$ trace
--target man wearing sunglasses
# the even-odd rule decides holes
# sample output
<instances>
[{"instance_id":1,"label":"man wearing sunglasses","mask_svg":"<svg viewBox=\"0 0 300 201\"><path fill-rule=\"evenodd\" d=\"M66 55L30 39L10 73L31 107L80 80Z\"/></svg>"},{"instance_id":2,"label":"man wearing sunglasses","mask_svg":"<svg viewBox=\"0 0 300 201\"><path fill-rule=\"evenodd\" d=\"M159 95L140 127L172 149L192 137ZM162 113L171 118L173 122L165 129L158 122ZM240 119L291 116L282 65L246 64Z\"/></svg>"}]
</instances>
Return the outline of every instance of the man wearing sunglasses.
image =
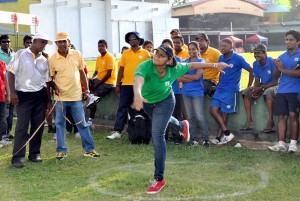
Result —
<instances>
[{"instance_id":1,"label":"man wearing sunglasses","mask_svg":"<svg viewBox=\"0 0 300 201\"><path fill-rule=\"evenodd\" d=\"M1 35L0 38L0 47L1 45L0 54L0 61L2 61L6 63L6 67L8 71L9 69L9 62L11 61L15 54L11 48L11 43L10 39L8 35ZM0 139L3 145L9 145L13 143L10 141L13 137L13 136L10 132L12 128L13 121L13 117L14 105L10 103L11 104L7 104L6 109L7 107L6 116L6 125L7 123L6 135L3 136L3 140L1 139Z\"/></svg>"},{"instance_id":2,"label":"man wearing sunglasses","mask_svg":"<svg viewBox=\"0 0 300 201\"><path fill-rule=\"evenodd\" d=\"M116 139L121 138L121 133L124 128L127 118L127 111L131 117L133 114L133 110L130 106L133 101L133 92L134 74L136 69L139 64L146 60L150 59L150 55L148 51L142 48L141 46L144 42L144 39L140 37L139 32L130 32L125 35L125 40L131 47L123 52L117 79L116 90L117 95L120 97L119 102L116 118L114 126L114 130L109 137L107 136L108 139Z\"/></svg>"}]
</instances>

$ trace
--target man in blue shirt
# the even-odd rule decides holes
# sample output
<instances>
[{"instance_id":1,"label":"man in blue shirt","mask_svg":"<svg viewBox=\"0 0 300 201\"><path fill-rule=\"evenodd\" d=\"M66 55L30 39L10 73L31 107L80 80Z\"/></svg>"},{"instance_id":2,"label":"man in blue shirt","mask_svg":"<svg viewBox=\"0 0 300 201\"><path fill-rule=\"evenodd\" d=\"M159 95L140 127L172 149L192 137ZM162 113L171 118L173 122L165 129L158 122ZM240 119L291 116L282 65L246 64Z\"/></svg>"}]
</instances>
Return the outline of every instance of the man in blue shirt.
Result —
<instances>
[{"instance_id":1,"label":"man in blue shirt","mask_svg":"<svg viewBox=\"0 0 300 201\"><path fill-rule=\"evenodd\" d=\"M253 66L253 77L255 78L254 85L245 89L242 93L247 119L244 125L240 130L243 131L251 130L254 124L251 113L251 107L253 102L263 95L267 106L268 114L268 119L266 127L261 131L265 133L275 132L271 129L274 127L273 114L273 110L274 94L277 89L277 85L278 81L273 78L273 74L275 70L275 64L273 58L267 56L267 47L262 44L258 44L253 50L256 61L254 61Z\"/></svg>"},{"instance_id":2,"label":"man in blue shirt","mask_svg":"<svg viewBox=\"0 0 300 201\"><path fill-rule=\"evenodd\" d=\"M253 79L253 72L252 68L248 62L240 55L233 51L233 47L231 39L223 39L220 44L222 54L219 59L219 62L224 62L228 64L232 65L232 68L225 69L225 74L221 74L219 83L218 83L216 91L211 101L210 109L210 113L214 118L218 124L219 128L218 133L216 139L212 140L212 144L225 144L231 141L235 136L228 130L227 126L228 114L237 112L238 94L239 96L241 74L243 68L249 72L249 78L248 87L252 85ZM221 138L224 132L224 136L221 140Z\"/></svg>"},{"instance_id":3,"label":"man in blue shirt","mask_svg":"<svg viewBox=\"0 0 300 201\"><path fill-rule=\"evenodd\" d=\"M300 59L300 50L299 46L300 42L300 33L295 30L291 30L285 33L285 42L287 49L275 62L277 68L275 71L275 77L279 77L281 75L277 93L274 105L274 114L278 116L278 137L279 141L276 145L269 147L270 150L275 151L279 151L286 152L287 150L291 153L298 152L297 144L299 128L298 112L299 104L297 100L297 96L300 91L300 70L295 68L299 65ZM291 140L289 146L286 142L287 122L288 118L290 121L290 138Z\"/></svg>"}]
</instances>

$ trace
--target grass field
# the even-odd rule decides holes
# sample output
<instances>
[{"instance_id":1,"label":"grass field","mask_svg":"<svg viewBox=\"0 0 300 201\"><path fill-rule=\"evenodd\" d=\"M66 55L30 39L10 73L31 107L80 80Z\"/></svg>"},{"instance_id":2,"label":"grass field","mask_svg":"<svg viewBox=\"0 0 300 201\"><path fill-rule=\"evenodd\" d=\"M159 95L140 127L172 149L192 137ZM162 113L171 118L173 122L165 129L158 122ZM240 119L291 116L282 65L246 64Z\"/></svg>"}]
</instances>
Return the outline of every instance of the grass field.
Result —
<instances>
[{"instance_id":1,"label":"grass field","mask_svg":"<svg viewBox=\"0 0 300 201\"><path fill-rule=\"evenodd\" d=\"M241 81L241 90L245 89L247 87L248 81L248 72L244 70L243 71ZM254 53L242 53L241 55L245 58L248 63L252 65L255 60L253 54ZM95 61L88 61L86 62L89 70L89 72L88 76L91 77L93 74L95 67ZM268 52L268 56L270 56L275 59L276 57L277 59L279 55L283 53L283 51L278 51L274 52Z\"/></svg>"},{"instance_id":2,"label":"grass field","mask_svg":"<svg viewBox=\"0 0 300 201\"><path fill-rule=\"evenodd\" d=\"M153 145L130 145L125 134L122 139L113 141L105 139L108 132L94 130L93 135L98 151L101 155L101 159L83 158L83 152L80 141L74 139L74 135L67 136L67 143L69 150L67 159L60 161L56 161L55 156L56 143L49 134L44 134L41 152L44 162L36 164L28 161L23 169L15 169L10 164L12 146L0 149L0 170L1 174L0 181L0 200L6 201L49 200L103 201L172 200L255 200L290 201L299 200L300 196L299 186L300 164L300 154L278 153L230 147L212 147L208 149L201 147L189 147L185 145L177 146L168 141L168 149L166 171L165 176L168 184L159 194L150 196L145 193L152 179L154 170L153 161Z\"/></svg>"}]
</instances>

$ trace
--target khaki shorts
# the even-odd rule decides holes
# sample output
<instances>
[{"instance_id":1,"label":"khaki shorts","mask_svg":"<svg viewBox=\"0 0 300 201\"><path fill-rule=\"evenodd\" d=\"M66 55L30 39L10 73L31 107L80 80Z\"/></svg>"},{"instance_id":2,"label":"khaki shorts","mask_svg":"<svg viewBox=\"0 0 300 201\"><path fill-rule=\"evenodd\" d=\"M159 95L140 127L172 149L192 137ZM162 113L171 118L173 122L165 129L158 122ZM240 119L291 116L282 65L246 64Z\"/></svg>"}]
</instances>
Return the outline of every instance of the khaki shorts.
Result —
<instances>
[{"instance_id":1,"label":"khaki shorts","mask_svg":"<svg viewBox=\"0 0 300 201\"><path fill-rule=\"evenodd\" d=\"M278 86L272 86L274 87L270 87L265 90L265 91L260 93L259 96L259 97L263 95L264 95L273 101L275 100L275 97L277 92ZM257 100L251 96L251 91L252 93L253 86L252 86L250 87L249 87L242 91L242 95L246 97L250 100L252 101Z\"/></svg>"}]
</instances>

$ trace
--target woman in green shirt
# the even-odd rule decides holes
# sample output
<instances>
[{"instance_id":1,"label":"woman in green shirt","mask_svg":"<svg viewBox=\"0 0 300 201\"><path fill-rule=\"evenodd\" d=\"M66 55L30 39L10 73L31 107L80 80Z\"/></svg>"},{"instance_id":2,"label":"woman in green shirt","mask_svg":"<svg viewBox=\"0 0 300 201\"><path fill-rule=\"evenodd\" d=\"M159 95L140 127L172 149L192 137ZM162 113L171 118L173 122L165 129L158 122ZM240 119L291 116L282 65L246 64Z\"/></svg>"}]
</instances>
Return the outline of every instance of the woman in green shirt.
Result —
<instances>
[{"instance_id":1,"label":"woman in green shirt","mask_svg":"<svg viewBox=\"0 0 300 201\"><path fill-rule=\"evenodd\" d=\"M172 116L173 108L174 110L175 100L172 88L172 84L175 80L184 75L187 71L206 68L215 68L222 72L222 69L230 67L230 65L223 63L202 63L198 62L184 63L177 63L173 56L173 49L168 45L162 45L156 49L152 60L148 60L140 64L136 70L134 80L134 101L132 105L133 108L139 111L143 108L144 110L152 120L152 139L154 147L155 157L155 167L154 180L151 186L146 192L149 194L154 194L159 192L165 185L164 173L166 156L166 143L164 135L168 124L176 129L178 129L183 136L185 141L189 141L190 136L189 131L189 124L187 120L179 121Z\"/></svg>"}]
</instances>

